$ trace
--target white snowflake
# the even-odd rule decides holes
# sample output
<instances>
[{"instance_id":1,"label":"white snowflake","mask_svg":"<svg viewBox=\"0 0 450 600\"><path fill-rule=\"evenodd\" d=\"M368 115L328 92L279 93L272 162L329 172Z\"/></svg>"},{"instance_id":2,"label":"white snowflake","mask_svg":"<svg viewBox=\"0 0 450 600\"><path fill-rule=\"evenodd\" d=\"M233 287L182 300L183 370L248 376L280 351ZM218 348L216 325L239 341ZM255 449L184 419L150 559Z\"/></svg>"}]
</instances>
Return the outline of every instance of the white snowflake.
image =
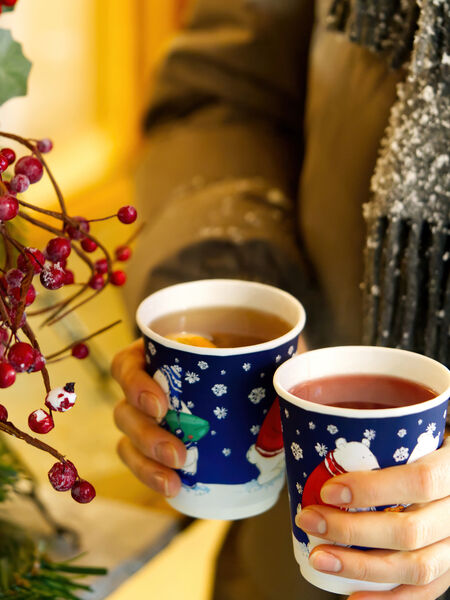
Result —
<instances>
[{"instance_id":1,"label":"white snowflake","mask_svg":"<svg viewBox=\"0 0 450 600\"><path fill-rule=\"evenodd\" d=\"M215 430L211 430L211 432L210 432L212 436L215 436L216 435L216 431Z\"/></svg>"},{"instance_id":2,"label":"white snowflake","mask_svg":"<svg viewBox=\"0 0 450 600\"><path fill-rule=\"evenodd\" d=\"M429 432L434 433L436 429L436 422L435 424L434 422L427 425L426 431Z\"/></svg>"},{"instance_id":3,"label":"white snowflake","mask_svg":"<svg viewBox=\"0 0 450 600\"><path fill-rule=\"evenodd\" d=\"M199 361L197 364L198 366L201 370L205 370L208 369L209 366L207 362L203 361Z\"/></svg>"},{"instance_id":4,"label":"white snowflake","mask_svg":"<svg viewBox=\"0 0 450 600\"><path fill-rule=\"evenodd\" d=\"M223 448L222 453L225 457L226 457L230 456L231 452L231 449L229 448Z\"/></svg>"},{"instance_id":5,"label":"white snowflake","mask_svg":"<svg viewBox=\"0 0 450 600\"><path fill-rule=\"evenodd\" d=\"M227 386L223 384L215 384L211 389L211 390L215 395L220 397L221 396L226 394L227 392Z\"/></svg>"},{"instance_id":6,"label":"white snowflake","mask_svg":"<svg viewBox=\"0 0 450 600\"><path fill-rule=\"evenodd\" d=\"M263 412L264 415L268 412L267 409L264 409Z\"/></svg>"},{"instance_id":7,"label":"white snowflake","mask_svg":"<svg viewBox=\"0 0 450 600\"><path fill-rule=\"evenodd\" d=\"M249 371L251 367L251 363L246 362L246 363L243 364L242 367L244 371Z\"/></svg>"},{"instance_id":8,"label":"white snowflake","mask_svg":"<svg viewBox=\"0 0 450 600\"><path fill-rule=\"evenodd\" d=\"M179 359L177 358L175 358L175 363L179 363Z\"/></svg>"},{"instance_id":9,"label":"white snowflake","mask_svg":"<svg viewBox=\"0 0 450 600\"><path fill-rule=\"evenodd\" d=\"M155 345L151 342L149 341L147 346L150 353L153 357L155 355L157 351Z\"/></svg>"},{"instance_id":10,"label":"white snowflake","mask_svg":"<svg viewBox=\"0 0 450 600\"><path fill-rule=\"evenodd\" d=\"M307 478L307 474L308 473L304 472L302 474L304 478Z\"/></svg>"},{"instance_id":11,"label":"white snowflake","mask_svg":"<svg viewBox=\"0 0 450 600\"><path fill-rule=\"evenodd\" d=\"M371 440L375 439L376 435L376 434L375 430L371 429L366 429L363 434L366 439Z\"/></svg>"},{"instance_id":12,"label":"white snowflake","mask_svg":"<svg viewBox=\"0 0 450 600\"><path fill-rule=\"evenodd\" d=\"M303 486L298 482L297 481L296 486L297 490L300 495L303 491Z\"/></svg>"},{"instance_id":13,"label":"white snowflake","mask_svg":"<svg viewBox=\"0 0 450 600\"><path fill-rule=\"evenodd\" d=\"M308 423L309 429L314 430L316 427L315 423L311 421Z\"/></svg>"},{"instance_id":14,"label":"white snowflake","mask_svg":"<svg viewBox=\"0 0 450 600\"><path fill-rule=\"evenodd\" d=\"M292 356L292 353L293 355L295 349L293 345L291 345L288 350L288 355L291 356Z\"/></svg>"},{"instance_id":15,"label":"white snowflake","mask_svg":"<svg viewBox=\"0 0 450 600\"><path fill-rule=\"evenodd\" d=\"M189 409L194 408L195 404L194 406L194 402L190 401L188 401L187 404L187 406Z\"/></svg>"},{"instance_id":16,"label":"white snowflake","mask_svg":"<svg viewBox=\"0 0 450 600\"><path fill-rule=\"evenodd\" d=\"M402 438L407 434L407 430L403 428L398 430L397 435L398 437Z\"/></svg>"},{"instance_id":17,"label":"white snowflake","mask_svg":"<svg viewBox=\"0 0 450 600\"><path fill-rule=\"evenodd\" d=\"M418 422L419 426L420 425L423 423L423 419L419 419Z\"/></svg>"},{"instance_id":18,"label":"white snowflake","mask_svg":"<svg viewBox=\"0 0 450 600\"><path fill-rule=\"evenodd\" d=\"M200 378L197 373L188 371L186 372L185 381L186 381L191 384L198 382L200 379Z\"/></svg>"},{"instance_id":19,"label":"white snowflake","mask_svg":"<svg viewBox=\"0 0 450 600\"><path fill-rule=\"evenodd\" d=\"M224 407L221 407L217 406L214 410L213 412L214 414L219 420L224 419L226 418L228 413L228 409Z\"/></svg>"},{"instance_id":20,"label":"white snowflake","mask_svg":"<svg viewBox=\"0 0 450 600\"><path fill-rule=\"evenodd\" d=\"M319 456L323 457L327 455L328 450L327 446L325 444L317 443L316 442L315 449L318 452Z\"/></svg>"},{"instance_id":21,"label":"white snowflake","mask_svg":"<svg viewBox=\"0 0 450 600\"><path fill-rule=\"evenodd\" d=\"M223 375L227 374L226 373L226 370L221 370L220 374Z\"/></svg>"},{"instance_id":22,"label":"white snowflake","mask_svg":"<svg viewBox=\"0 0 450 600\"><path fill-rule=\"evenodd\" d=\"M281 361L282 357L282 356L278 354L275 358L275 362L278 363Z\"/></svg>"},{"instance_id":23,"label":"white snowflake","mask_svg":"<svg viewBox=\"0 0 450 600\"><path fill-rule=\"evenodd\" d=\"M327 431L331 434L333 435L337 433L338 431L338 429L335 425L331 424L327 426Z\"/></svg>"},{"instance_id":24,"label":"white snowflake","mask_svg":"<svg viewBox=\"0 0 450 600\"><path fill-rule=\"evenodd\" d=\"M297 428L296 430L296 434L299 435L300 435L300 432Z\"/></svg>"},{"instance_id":25,"label":"white snowflake","mask_svg":"<svg viewBox=\"0 0 450 600\"><path fill-rule=\"evenodd\" d=\"M289 416L289 412L285 407L284 411L286 419L288 419L290 415Z\"/></svg>"},{"instance_id":26,"label":"white snowflake","mask_svg":"<svg viewBox=\"0 0 450 600\"><path fill-rule=\"evenodd\" d=\"M257 435L258 434L260 430L260 426L258 425L253 425L252 427L251 425L250 431L253 435Z\"/></svg>"},{"instance_id":27,"label":"white snowflake","mask_svg":"<svg viewBox=\"0 0 450 600\"><path fill-rule=\"evenodd\" d=\"M292 442L291 446L291 450L294 457L297 461L303 458L303 451L299 444L295 442Z\"/></svg>"},{"instance_id":28,"label":"white snowflake","mask_svg":"<svg viewBox=\"0 0 450 600\"><path fill-rule=\"evenodd\" d=\"M405 447L400 447L394 452L393 457L396 462L399 462L405 460L409 457L409 449Z\"/></svg>"},{"instance_id":29,"label":"white snowflake","mask_svg":"<svg viewBox=\"0 0 450 600\"><path fill-rule=\"evenodd\" d=\"M264 387L253 388L252 390L248 396L249 400L254 404L258 404L266 395L266 391Z\"/></svg>"},{"instance_id":30,"label":"white snowflake","mask_svg":"<svg viewBox=\"0 0 450 600\"><path fill-rule=\"evenodd\" d=\"M261 373L260 376L260 378L264 378L265 377L265 373Z\"/></svg>"},{"instance_id":31,"label":"white snowflake","mask_svg":"<svg viewBox=\"0 0 450 600\"><path fill-rule=\"evenodd\" d=\"M180 405L180 402L178 398L174 397L172 397L171 400L171 404L173 408L174 409L178 409Z\"/></svg>"},{"instance_id":32,"label":"white snowflake","mask_svg":"<svg viewBox=\"0 0 450 600\"><path fill-rule=\"evenodd\" d=\"M182 374L182 367L178 365L174 365L173 364L172 369L178 376L181 376Z\"/></svg>"}]
</instances>

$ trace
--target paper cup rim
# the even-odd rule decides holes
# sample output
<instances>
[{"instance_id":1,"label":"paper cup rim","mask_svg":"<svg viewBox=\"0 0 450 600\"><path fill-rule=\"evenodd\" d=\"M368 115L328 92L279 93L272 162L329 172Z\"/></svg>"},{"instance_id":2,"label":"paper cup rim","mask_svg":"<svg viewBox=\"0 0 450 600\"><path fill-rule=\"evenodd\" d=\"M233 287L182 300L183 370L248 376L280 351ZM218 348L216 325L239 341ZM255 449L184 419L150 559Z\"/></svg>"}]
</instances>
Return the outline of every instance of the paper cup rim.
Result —
<instances>
[{"instance_id":1,"label":"paper cup rim","mask_svg":"<svg viewBox=\"0 0 450 600\"><path fill-rule=\"evenodd\" d=\"M288 342L301 333L306 323L306 312L300 301L291 294L274 286L257 282L235 279L204 279L180 283L165 287L150 295L140 303L136 312L136 322L141 332L148 337L165 347L182 352L207 356L232 356L256 353L274 349ZM142 315L149 300L160 294L166 293L170 289L175 291L179 288L184 288L196 285L217 284L244 285L256 289L269 290L290 301L298 309L298 316L296 324L284 335L262 343L249 346L244 346L232 348L213 348L193 346L170 340L152 330L144 321Z\"/></svg>"},{"instance_id":2,"label":"paper cup rim","mask_svg":"<svg viewBox=\"0 0 450 600\"><path fill-rule=\"evenodd\" d=\"M450 371L441 363L431 358L416 352L395 348L375 346L339 346L312 350L292 357L279 366L274 375L273 384L278 396L303 409L320 414L324 414L343 417L367 419L405 416L421 413L438 406L448 398L450 386ZM368 350L382 354L393 353L418 357L440 369L447 374L449 381L446 389L437 396L429 400L411 405L382 409L360 409L337 407L312 402L298 397L288 391L281 385L280 380L284 373L296 364L301 362L306 354L318 354L327 351L346 351L353 350L366 351ZM365 373L363 369L360 374L372 374L369 372ZM357 374L350 370L348 374ZM411 378L410 381L420 382ZM403 376L399 379L408 379Z\"/></svg>"}]
</instances>

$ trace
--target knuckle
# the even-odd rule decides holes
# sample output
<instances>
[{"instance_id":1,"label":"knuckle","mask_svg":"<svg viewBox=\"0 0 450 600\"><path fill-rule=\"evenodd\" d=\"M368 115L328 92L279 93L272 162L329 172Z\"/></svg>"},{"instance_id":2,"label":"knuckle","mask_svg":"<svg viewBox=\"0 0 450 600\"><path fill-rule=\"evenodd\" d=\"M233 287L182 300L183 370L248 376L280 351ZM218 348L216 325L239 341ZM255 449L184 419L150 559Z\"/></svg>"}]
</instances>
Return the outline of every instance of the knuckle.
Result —
<instances>
[{"instance_id":1,"label":"knuckle","mask_svg":"<svg viewBox=\"0 0 450 600\"><path fill-rule=\"evenodd\" d=\"M437 488L437 474L435 470L432 466L426 463L418 463L416 466L416 471L414 479L414 485L418 487L420 497L422 501L434 500Z\"/></svg>"},{"instance_id":2,"label":"knuckle","mask_svg":"<svg viewBox=\"0 0 450 600\"><path fill-rule=\"evenodd\" d=\"M403 513L404 518L400 519L398 523L396 535L400 550L412 551L422 547L424 545L424 541L426 537L426 526L422 520L420 520L416 517L416 513Z\"/></svg>"},{"instance_id":3,"label":"knuckle","mask_svg":"<svg viewBox=\"0 0 450 600\"><path fill-rule=\"evenodd\" d=\"M423 557L417 557L413 562L411 569L411 583L414 585L427 585L434 581L440 574L440 569L438 563L434 560L429 558L425 561Z\"/></svg>"},{"instance_id":4,"label":"knuckle","mask_svg":"<svg viewBox=\"0 0 450 600\"><path fill-rule=\"evenodd\" d=\"M352 578L360 580L371 580L371 575L370 570L366 561L364 557L354 557L350 564Z\"/></svg>"},{"instance_id":5,"label":"knuckle","mask_svg":"<svg viewBox=\"0 0 450 600\"><path fill-rule=\"evenodd\" d=\"M360 528L358 528L358 524L356 519L352 519L352 513L345 513L346 519L342 521L341 526L339 530L339 542L351 546L359 544L358 533L360 533Z\"/></svg>"}]
</instances>

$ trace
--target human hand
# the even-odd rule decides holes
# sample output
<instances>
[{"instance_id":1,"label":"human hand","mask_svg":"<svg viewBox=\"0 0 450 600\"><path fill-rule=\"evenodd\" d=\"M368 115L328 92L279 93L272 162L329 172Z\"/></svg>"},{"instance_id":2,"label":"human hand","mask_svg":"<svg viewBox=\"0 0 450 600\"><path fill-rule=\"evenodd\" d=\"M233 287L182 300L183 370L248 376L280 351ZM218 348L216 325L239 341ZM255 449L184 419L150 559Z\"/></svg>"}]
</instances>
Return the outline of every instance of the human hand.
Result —
<instances>
[{"instance_id":1,"label":"human hand","mask_svg":"<svg viewBox=\"0 0 450 600\"><path fill-rule=\"evenodd\" d=\"M141 338L114 356L112 367L112 374L122 388L126 398L115 406L114 416L117 427L126 435L118 442L118 454L138 479L157 492L169 497L175 496L179 492L181 484L179 476L173 469L182 467L186 459L186 450L184 444L176 437L159 426L161 419L168 411L168 402L165 394L152 378L145 371L145 362L143 341Z\"/></svg>"},{"instance_id":2,"label":"human hand","mask_svg":"<svg viewBox=\"0 0 450 600\"><path fill-rule=\"evenodd\" d=\"M345 508L358 508L399 504L411 504L404 512L347 512L327 506L312 506L301 511L296 518L297 525L308 533L340 544L372 547L380 550L364 551L336 546L324 545L317 546L310 555L310 564L317 570L348 578L378 582L399 582L399 586L389 592L358 592L351 595L348 600L434 600L446 591L450 585L450 439L446 439L441 448L413 463L379 470L348 473L337 476L325 483L321 490L321 497L324 502Z\"/></svg>"}]
</instances>

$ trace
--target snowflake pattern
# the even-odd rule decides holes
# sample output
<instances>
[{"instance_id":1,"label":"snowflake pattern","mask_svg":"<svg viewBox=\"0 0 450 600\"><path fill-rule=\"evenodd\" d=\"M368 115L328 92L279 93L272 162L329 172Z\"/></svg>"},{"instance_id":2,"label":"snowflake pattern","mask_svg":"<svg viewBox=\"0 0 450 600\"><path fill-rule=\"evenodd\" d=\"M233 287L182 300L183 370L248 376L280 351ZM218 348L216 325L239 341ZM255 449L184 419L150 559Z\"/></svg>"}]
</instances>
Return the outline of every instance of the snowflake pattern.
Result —
<instances>
[{"instance_id":1,"label":"snowflake pattern","mask_svg":"<svg viewBox=\"0 0 450 600\"><path fill-rule=\"evenodd\" d=\"M249 371L251 367L251 363L250 363L247 362L242 365L243 370L247 372Z\"/></svg>"},{"instance_id":2,"label":"snowflake pattern","mask_svg":"<svg viewBox=\"0 0 450 600\"><path fill-rule=\"evenodd\" d=\"M172 370L179 376L181 377L182 373L182 368L181 366L176 364L172 366Z\"/></svg>"},{"instance_id":3,"label":"snowflake pattern","mask_svg":"<svg viewBox=\"0 0 450 600\"><path fill-rule=\"evenodd\" d=\"M297 461L303 458L303 451L299 444L295 442L292 442L291 446L291 450L294 457Z\"/></svg>"},{"instance_id":4,"label":"snowflake pattern","mask_svg":"<svg viewBox=\"0 0 450 600\"><path fill-rule=\"evenodd\" d=\"M226 394L227 392L227 386L223 384L215 384L211 389L211 390L215 395L219 397Z\"/></svg>"},{"instance_id":5,"label":"snowflake pattern","mask_svg":"<svg viewBox=\"0 0 450 600\"><path fill-rule=\"evenodd\" d=\"M175 358L175 363L179 363L179 358Z\"/></svg>"},{"instance_id":6,"label":"snowflake pattern","mask_svg":"<svg viewBox=\"0 0 450 600\"><path fill-rule=\"evenodd\" d=\"M217 435L216 434L216 431L215 430L211 430L210 434L213 436Z\"/></svg>"},{"instance_id":7,"label":"snowflake pattern","mask_svg":"<svg viewBox=\"0 0 450 600\"><path fill-rule=\"evenodd\" d=\"M310 430L314 430L316 427L315 423L311 421L308 424Z\"/></svg>"},{"instance_id":8,"label":"snowflake pattern","mask_svg":"<svg viewBox=\"0 0 450 600\"><path fill-rule=\"evenodd\" d=\"M180 406L180 402L178 398L176 397L172 397L170 402L172 406L173 409L177 410Z\"/></svg>"},{"instance_id":9,"label":"snowflake pattern","mask_svg":"<svg viewBox=\"0 0 450 600\"><path fill-rule=\"evenodd\" d=\"M338 429L335 425L331 424L327 426L327 431L331 434L333 435L337 433L338 431Z\"/></svg>"},{"instance_id":10,"label":"snowflake pattern","mask_svg":"<svg viewBox=\"0 0 450 600\"><path fill-rule=\"evenodd\" d=\"M284 411L286 419L289 419L289 412L287 408L285 408Z\"/></svg>"},{"instance_id":11,"label":"snowflake pattern","mask_svg":"<svg viewBox=\"0 0 450 600\"><path fill-rule=\"evenodd\" d=\"M304 478L307 478L307 474L308 473L304 472L302 474Z\"/></svg>"},{"instance_id":12,"label":"snowflake pattern","mask_svg":"<svg viewBox=\"0 0 450 600\"><path fill-rule=\"evenodd\" d=\"M300 495L303 491L303 486L298 482L297 481L296 486L297 490Z\"/></svg>"},{"instance_id":13,"label":"snowflake pattern","mask_svg":"<svg viewBox=\"0 0 450 600\"><path fill-rule=\"evenodd\" d=\"M418 422L419 426L420 425L423 423L423 419L419 419Z\"/></svg>"},{"instance_id":14,"label":"snowflake pattern","mask_svg":"<svg viewBox=\"0 0 450 600\"><path fill-rule=\"evenodd\" d=\"M405 447L401 447L397 449L396 450L393 455L395 462L399 462L405 460L409 457L409 449Z\"/></svg>"},{"instance_id":15,"label":"snowflake pattern","mask_svg":"<svg viewBox=\"0 0 450 600\"><path fill-rule=\"evenodd\" d=\"M214 415L218 418L217 419L221 420L226 418L228 413L228 409L224 407L221 407L217 406L213 411Z\"/></svg>"},{"instance_id":16,"label":"snowflake pattern","mask_svg":"<svg viewBox=\"0 0 450 600\"><path fill-rule=\"evenodd\" d=\"M278 363L281 361L282 357L282 356L278 354L275 358L275 362Z\"/></svg>"},{"instance_id":17,"label":"snowflake pattern","mask_svg":"<svg viewBox=\"0 0 450 600\"><path fill-rule=\"evenodd\" d=\"M296 435L300 435L300 432L297 428L296 431Z\"/></svg>"},{"instance_id":18,"label":"snowflake pattern","mask_svg":"<svg viewBox=\"0 0 450 600\"><path fill-rule=\"evenodd\" d=\"M209 368L209 366L207 362L203 361L199 361L197 364L198 366L201 370L205 370Z\"/></svg>"},{"instance_id":19,"label":"snowflake pattern","mask_svg":"<svg viewBox=\"0 0 450 600\"><path fill-rule=\"evenodd\" d=\"M319 456L324 457L325 457L328 451L328 449L326 445L325 444L317 443L316 442L315 449L319 455Z\"/></svg>"},{"instance_id":20,"label":"snowflake pattern","mask_svg":"<svg viewBox=\"0 0 450 600\"><path fill-rule=\"evenodd\" d=\"M195 404L193 403L195 402L189 401L187 402L187 406L189 409L194 408Z\"/></svg>"},{"instance_id":21,"label":"snowflake pattern","mask_svg":"<svg viewBox=\"0 0 450 600\"><path fill-rule=\"evenodd\" d=\"M152 357L153 356L155 355L157 351L155 345L151 342L149 341L147 346L149 351Z\"/></svg>"},{"instance_id":22,"label":"snowflake pattern","mask_svg":"<svg viewBox=\"0 0 450 600\"><path fill-rule=\"evenodd\" d=\"M407 434L407 430L403 428L398 430L397 435L398 437L402 438Z\"/></svg>"},{"instance_id":23,"label":"snowflake pattern","mask_svg":"<svg viewBox=\"0 0 450 600\"><path fill-rule=\"evenodd\" d=\"M293 345L291 345L288 350L288 355L291 356L293 355L295 349Z\"/></svg>"},{"instance_id":24,"label":"snowflake pattern","mask_svg":"<svg viewBox=\"0 0 450 600\"><path fill-rule=\"evenodd\" d=\"M434 422L427 425L426 431L429 432L434 433L436 430L436 422L435 424Z\"/></svg>"},{"instance_id":25,"label":"snowflake pattern","mask_svg":"<svg viewBox=\"0 0 450 600\"><path fill-rule=\"evenodd\" d=\"M366 429L363 434L363 435L366 439L370 441L376 438L376 434L375 430L371 429Z\"/></svg>"},{"instance_id":26,"label":"snowflake pattern","mask_svg":"<svg viewBox=\"0 0 450 600\"><path fill-rule=\"evenodd\" d=\"M220 374L223 375L227 374L226 373L226 370L221 370Z\"/></svg>"},{"instance_id":27,"label":"snowflake pattern","mask_svg":"<svg viewBox=\"0 0 450 600\"><path fill-rule=\"evenodd\" d=\"M259 403L266 395L266 391L264 387L259 387L252 389L252 390L248 396L249 400L254 404L259 404Z\"/></svg>"},{"instance_id":28,"label":"snowflake pattern","mask_svg":"<svg viewBox=\"0 0 450 600\"><path fill-rule=\"evenodd\" d=\"M198 382L200 379L200 378L197 373L189 371L187 371L185 377L185 381L186 381L191 384Z\"/></svg>"},{"instance_id":29,"label":"snowflake pattern","mask_svg":"<svg viewBox=\"0 0 450 600\"><path fill-rule=\"evenodd\" d=\"M250 431L253 435L257 435L258 434L260 430L260 426L258 425L254 425L250 427Z\"/></svg>"},{"instance_id":30,"label":"snowflake pattern","mask_svg":"<svg viewBox=\"0 0 450 600\"><path fill-rule=\"evenodd\" d=\"M231 452L231 449L229 448L223 448L222 453L225 457L226 457L230 456Z\"/></svg>"}]
</instances>

